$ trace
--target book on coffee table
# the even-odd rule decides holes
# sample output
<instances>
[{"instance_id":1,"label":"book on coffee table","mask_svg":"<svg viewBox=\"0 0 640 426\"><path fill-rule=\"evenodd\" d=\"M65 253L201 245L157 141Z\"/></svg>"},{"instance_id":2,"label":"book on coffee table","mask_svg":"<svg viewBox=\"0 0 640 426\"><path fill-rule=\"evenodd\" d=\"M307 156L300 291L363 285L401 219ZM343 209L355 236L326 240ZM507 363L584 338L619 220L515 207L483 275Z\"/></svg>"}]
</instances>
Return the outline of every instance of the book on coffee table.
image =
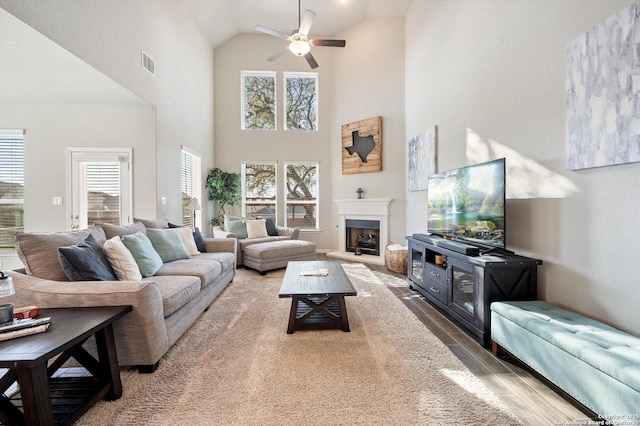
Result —
<instances>
[{"instance_id":1,"label":"book on coffee table","mask_svg":"<svg viewBox=\"0 0 640 426\"><path fill-rule=\"evenodd\" d=\"M27 335L34 334L46 331L51 322L51 317L39 318L15 319L11 322L8 322L0 325L0 341L6 340Z\"/></svg>"},{"instance_id":2,"label":"book on coffee table","mask_svg":"<svg viewBox=\"0 0 640 426\"><path fill-rule=\"evenodd\" d=\"M322 268L320 269L308 270L304 270L300 272L301 277L302 276L327 276L328 274L328 269Z\"/></svg>"},{"instance_id":3,"label":"book on coffee table","mask_svg":"<svg viewBox=\"0 0 640 426\"><path fill-rule=\"evenodd\" d=\"M46 323L43 323L39 325L33 325L26 328L16 329L12 331L8 331L0 332L0 341L2 341L34 334L41 333L46 331L50 325L50 322Z\"/></svg>"}]
</instances>

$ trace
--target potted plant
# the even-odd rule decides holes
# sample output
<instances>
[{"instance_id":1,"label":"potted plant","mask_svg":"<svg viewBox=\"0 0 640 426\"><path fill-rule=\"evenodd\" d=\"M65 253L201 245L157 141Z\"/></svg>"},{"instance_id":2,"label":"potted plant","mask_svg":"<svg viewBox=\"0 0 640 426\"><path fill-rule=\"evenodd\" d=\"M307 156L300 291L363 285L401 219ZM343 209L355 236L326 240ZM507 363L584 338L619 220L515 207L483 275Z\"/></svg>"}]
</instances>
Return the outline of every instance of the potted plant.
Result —
<instances>
[{"instance_id":1,"label":"potted plant","mask_svg":"<svg viewBox=\"0 0 640 426\"><path fill-rule=\"evenodd\" d=\"M209 192L208 199L214 201L218 204L218 215L211 220L211 225L222 225L224 219L225 209L227 205L233 206L239 204L241 197L240 189L241 177L239 173L231 173L225 172L218 168L212 168L207 177L206 186Z\"/></svg>"}]
</instances>

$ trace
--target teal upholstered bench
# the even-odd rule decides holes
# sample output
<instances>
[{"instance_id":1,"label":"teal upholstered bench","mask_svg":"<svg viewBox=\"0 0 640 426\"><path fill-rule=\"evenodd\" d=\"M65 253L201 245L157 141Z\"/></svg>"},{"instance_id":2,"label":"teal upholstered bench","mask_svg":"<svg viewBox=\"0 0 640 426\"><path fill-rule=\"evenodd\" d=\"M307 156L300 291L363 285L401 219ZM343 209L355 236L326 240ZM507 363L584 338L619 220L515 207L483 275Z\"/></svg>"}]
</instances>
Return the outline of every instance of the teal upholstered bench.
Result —
<instances>
[{"instance_id":1,"label":"teal upholstered bench","mask_svg":"<svg viewBox=\"0 0 640 426\"><path fill-rule=\"evenodd\" d=\"M542 375L602 418L613 424L640 424L640 339L597 321L542 301L524 301L520 302L495 302L491 304L491 335L494 354L498 355L503 348Z\"/></svg>"}]
</instances>

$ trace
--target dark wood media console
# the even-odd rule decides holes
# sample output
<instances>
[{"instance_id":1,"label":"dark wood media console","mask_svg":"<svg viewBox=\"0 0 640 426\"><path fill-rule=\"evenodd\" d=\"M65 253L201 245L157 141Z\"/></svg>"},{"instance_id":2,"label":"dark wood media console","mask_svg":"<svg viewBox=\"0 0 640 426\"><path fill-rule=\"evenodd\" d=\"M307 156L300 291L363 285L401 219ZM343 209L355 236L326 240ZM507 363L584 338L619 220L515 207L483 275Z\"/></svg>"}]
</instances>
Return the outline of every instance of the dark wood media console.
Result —
<instances>
[{"instance_id":1,"label":"dark wood media console","mask_svg":"<svg viewBox=\"0 0 640 426\"><path fill-rule=\"evenodd\" d=\"M421 294L430 303L448 315L468 331L485 347L490 345L490 305L492 301L533 300L537 299L537 268L543 261L508 253L504 254L468 255L453 250L438 242L445 241L436 237L427 238L408 236L408 276L411 288Z\"/></svg>"}]
</instances>

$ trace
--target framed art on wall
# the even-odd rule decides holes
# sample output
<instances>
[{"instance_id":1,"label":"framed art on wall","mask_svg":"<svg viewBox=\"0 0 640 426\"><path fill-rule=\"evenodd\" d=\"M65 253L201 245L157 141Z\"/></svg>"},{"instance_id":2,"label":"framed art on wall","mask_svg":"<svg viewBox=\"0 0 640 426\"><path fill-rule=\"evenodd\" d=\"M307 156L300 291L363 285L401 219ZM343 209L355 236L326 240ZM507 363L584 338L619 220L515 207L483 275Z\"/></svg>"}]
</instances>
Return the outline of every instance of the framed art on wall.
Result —
<instances>
[{"instance_id":1,"label":"framed art on wall","mask_svg":"<svg viewBox=\"0 0 640 426\"><path fill-rule=\"evenodd\" d=\"M640 161L640 80L637 67L640 62L640 1L636 1L628 7L582 35L566 46L566 169L573 170L636 162Z\"/></svg>"},{"instance_id":2,"label":"framed art on wall","mask_svg":"<svg viewBox=\"0 0 640 426\"><path fill-rule=\"evenodd\" d=\"M435 155L436 157L436 144L437 128L434 126L414 137L409 141L408 176L408 190L413 191L426 190L428 185L428 177L436 172Z\"/></svg>"}]
</instances>

